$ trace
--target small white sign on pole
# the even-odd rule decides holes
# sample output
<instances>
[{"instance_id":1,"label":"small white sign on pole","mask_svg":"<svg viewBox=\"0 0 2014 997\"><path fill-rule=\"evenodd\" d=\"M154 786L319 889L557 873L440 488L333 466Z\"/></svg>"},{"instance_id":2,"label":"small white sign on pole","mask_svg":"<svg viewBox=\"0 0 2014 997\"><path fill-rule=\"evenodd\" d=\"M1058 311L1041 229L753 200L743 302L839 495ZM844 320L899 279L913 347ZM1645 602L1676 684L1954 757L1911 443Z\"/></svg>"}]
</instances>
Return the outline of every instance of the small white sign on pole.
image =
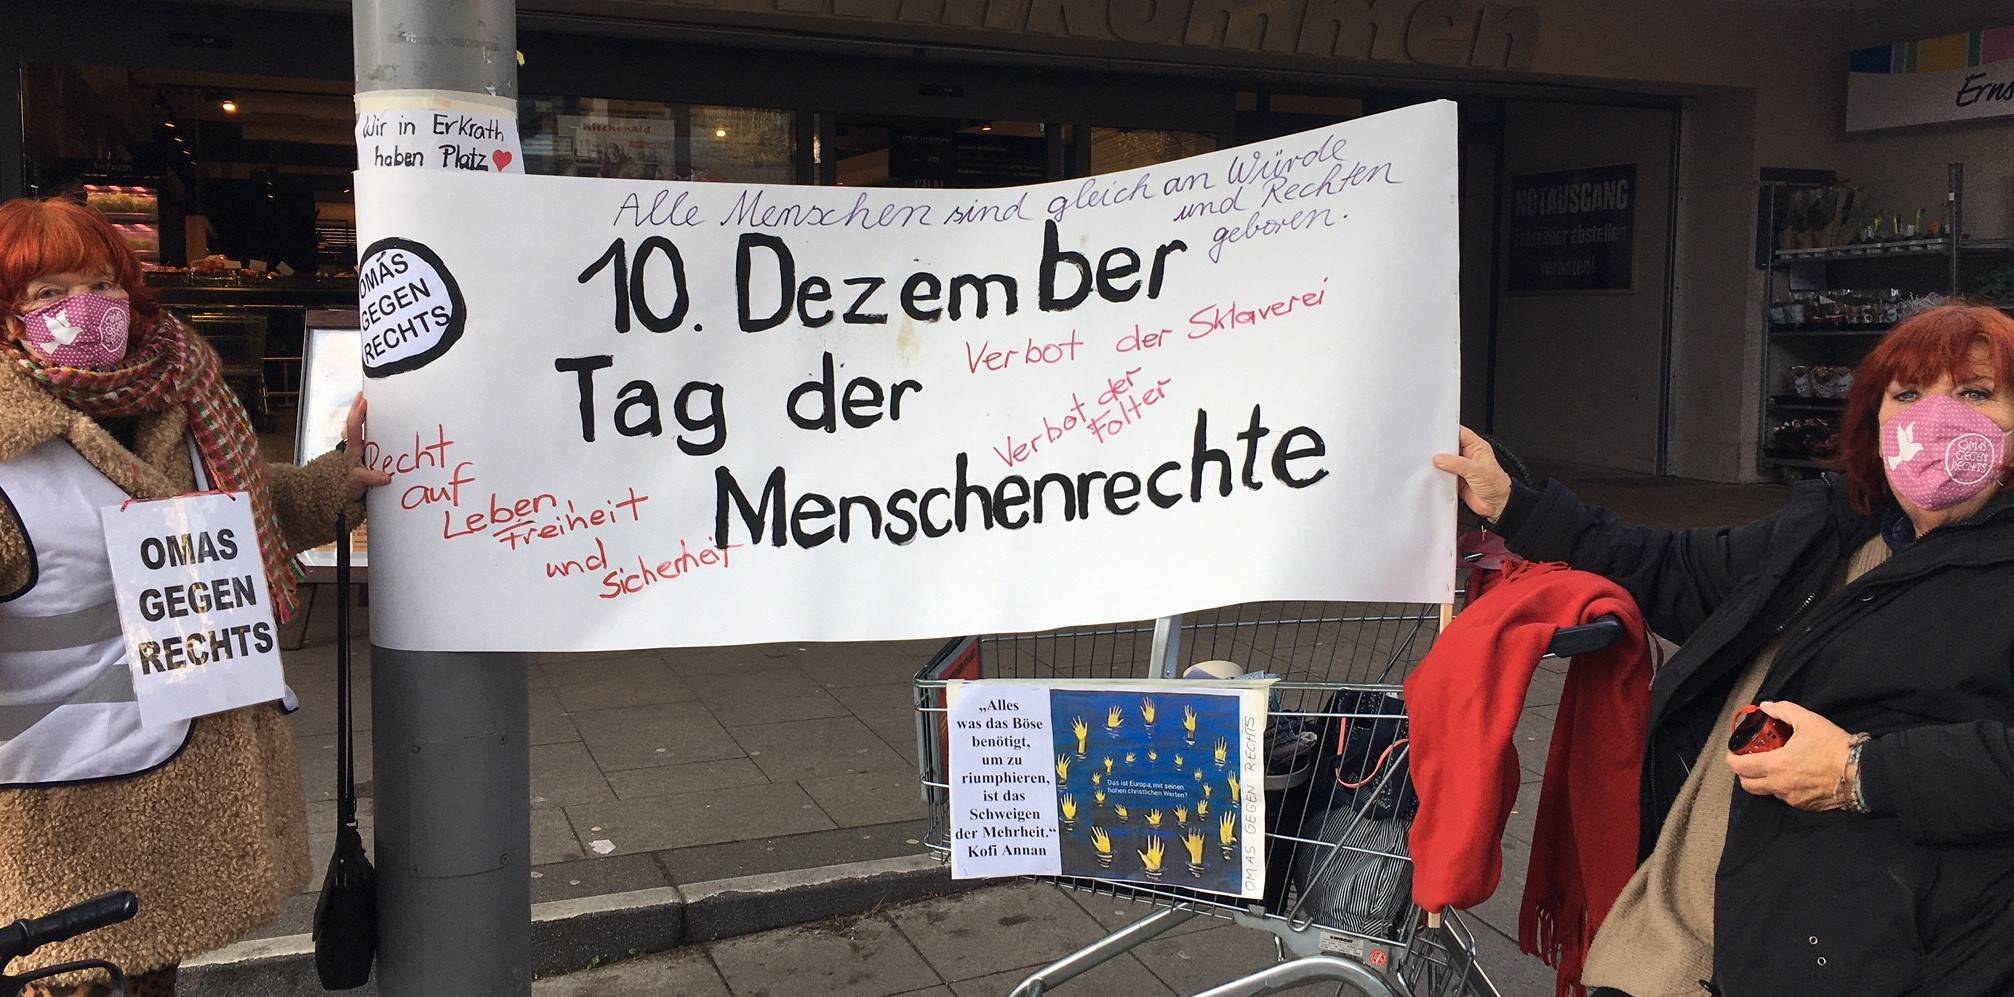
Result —
<instances>
[{"instance_id":1,"label":"small white sign on pole","mask_svg":"<svg viewBox=\"0 0 2014 997\"><path fill-rule=\"evenodd\" d=\"M515 100L460 92L424 90L362 92L356 96L357 122L355 130L359 167L451 170L523 174L524 168Z\"/></svg>"},{"instance_id":2,"label":"small white sign on pole","mask_svg":"<svg viewBox=\"0 0 2014 997\"><path fill-rule=\"evenodd\" d=\"M102 516L120 616L143 725L156 726L283 698L285 687L265 574L246 492L204 494L104 507Z\"/></svg>"}]
</instances>

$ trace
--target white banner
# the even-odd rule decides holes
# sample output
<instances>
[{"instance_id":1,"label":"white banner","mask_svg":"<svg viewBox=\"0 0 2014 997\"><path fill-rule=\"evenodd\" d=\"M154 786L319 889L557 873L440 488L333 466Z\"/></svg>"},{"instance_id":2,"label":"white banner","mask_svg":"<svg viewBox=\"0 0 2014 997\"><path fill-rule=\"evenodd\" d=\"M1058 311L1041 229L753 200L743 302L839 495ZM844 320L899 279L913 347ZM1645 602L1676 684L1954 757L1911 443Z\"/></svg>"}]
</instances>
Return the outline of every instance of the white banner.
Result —
<instances>
[{"instance_id":1,"label":"white banner","mask_svg":"<svg viewBox=\"0 0 2014 997\"><path fill-rule=\"evenodd\" d=\"M119 611L143 725L153 726L281 699L285 691L265 573L246 493L210 493L106 507L101 511Z\"/></svg>"},{"instance_id":2,"label":"white banner","mask_svg":"<svg viewBox=\"0 0 2014 997\"><path fill-rule=\"evenodd\" d=\"M1121 683L988 681L954 683L948 690L947 728L952 877L1063 876L1175 885L1248 898L1262 897L1266 878L1264 762L1269 683L1191 681Z\"/></svg>"},{"instance_id":3,"label":"white banner","mask_svg":"<svg viewBox=\"0 0 2014 997\"><path fill-rule=\"evenodd\" d=\"M372 437L365 460L396 475L371 497L375 639L394 648L452 650L567 650L805 640L900 639L1136 619L1253 600L1314 599L1434 602L1452 599L1455 482L1428 462L1455 444L1458 397L1456 118L1452 102L1435 102L1259 144L1117 174L1017 189L928 191L672 183L366 169L358 177L361 309Z\"/></svg>"}]
</instances>

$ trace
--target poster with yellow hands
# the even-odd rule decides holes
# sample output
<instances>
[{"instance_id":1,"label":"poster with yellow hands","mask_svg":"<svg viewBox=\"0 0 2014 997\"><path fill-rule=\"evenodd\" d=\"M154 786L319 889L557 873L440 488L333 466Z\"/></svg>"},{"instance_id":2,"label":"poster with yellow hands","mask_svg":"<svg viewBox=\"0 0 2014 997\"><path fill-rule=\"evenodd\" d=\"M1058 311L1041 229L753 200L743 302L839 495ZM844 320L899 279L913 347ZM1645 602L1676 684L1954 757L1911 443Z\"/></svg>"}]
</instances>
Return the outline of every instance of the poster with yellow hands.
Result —
<instances>
[{"instance_id":1,"label":"poster with yellow hands","mask_svg":"<svg viewBox=\"0 0 2014 997\"><path fill-rule=\"evenodd\" d=\"M1245 785L1262 785L1269 682L1181 681L970 681L951 684L948 715L953 877L961 879L1028 875L1077 877L1177 886L1248 898L1261 897L1265 881L1265 795L1241 792Z\"/></svg>"}]
</instances>

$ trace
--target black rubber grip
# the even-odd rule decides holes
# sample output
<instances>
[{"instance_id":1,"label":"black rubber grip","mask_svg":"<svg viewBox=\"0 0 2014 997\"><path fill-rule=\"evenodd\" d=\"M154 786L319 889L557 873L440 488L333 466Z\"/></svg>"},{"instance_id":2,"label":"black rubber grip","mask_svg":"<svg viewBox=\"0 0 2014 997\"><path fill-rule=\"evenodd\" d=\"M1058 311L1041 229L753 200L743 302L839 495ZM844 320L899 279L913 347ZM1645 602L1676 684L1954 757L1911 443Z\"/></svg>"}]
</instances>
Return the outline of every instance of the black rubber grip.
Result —
<instances>
[{"instance_id":1,"label":"black rubber grip","mask_svg":"<svg viewBox=\"0 0 2014 997\"><path fill-rule=\"evenodd\" d=\"M1486 434L1479 434L1485 442L1490 445L1500 466L1514 481L1532 487L1537 487L1539 482L1519 456L1494 437Z\"/></svg>"},{"instance_id":2,"label":"black rubber grip","mask_svg":"<svg viewBox=\"0 0 2014 997\"><path fill-rule=\"evenodd\" d=\"M1592 623L1558 629L1548 648L1547 657L1570 658L1603 650L1616 642L1621 636L1622 622L1614 616L1605 616Z\"/></svg>"},{"instance_id":3,"label":"black rubber grip","mask_svg":"<svg viewBox=\"0 0 2014 997\"><path fill-rule=\"evenodd\" d=\"M39 918L20 922L29 951L42 946L60 942L99 928L129 920L139 912L139 900L131 891L118 891Z\"/></svg>"}]
</instances>

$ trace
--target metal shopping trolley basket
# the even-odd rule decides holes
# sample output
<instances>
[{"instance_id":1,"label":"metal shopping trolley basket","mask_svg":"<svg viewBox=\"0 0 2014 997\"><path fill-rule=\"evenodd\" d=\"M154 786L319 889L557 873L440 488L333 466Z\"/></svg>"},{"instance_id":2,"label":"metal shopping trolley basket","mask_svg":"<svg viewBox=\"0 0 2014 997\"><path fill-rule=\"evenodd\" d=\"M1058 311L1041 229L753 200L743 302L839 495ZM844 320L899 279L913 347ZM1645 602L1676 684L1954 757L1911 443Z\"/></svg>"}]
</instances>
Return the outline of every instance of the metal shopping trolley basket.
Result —
<instances>
[{"instance_id":1,"label":"metal shopping trolley basket","mask_svg":"<svg viewBox=\"0 0 2014 997\"><path fill-rule=\"evenodd\" d=\"M1183 677L1193 662L1229 661L1238 671L1275 675L1266 734L1266 887L1263 899L1245 899L1173 886L1058 877L1057 886L1162 908L1027 977L1011 997L1035 997L1198 916L1220 918L1275 935L1277 963L1195 997L1248 997L1320 980L1350 985L1370 997L1496 997L1497 991L1477 962L1475 940L1459 914L1430 920L1410 899L1411 863L1405 843L1413 809L1400 683L1443 626L1443 607L1430 605L1294 602L1252 604L1159 621L1041 634L970 637L950 642L918 675L915 688L921 780L933 816L925 845L948 860L951 844L950 782L944 689L951 681L981 679L1088 679L1120 681ZM1590 651L1614 639L1613 623L1561 631L1554 648L1563 655Z\"/></svg>"}]
</instances>

